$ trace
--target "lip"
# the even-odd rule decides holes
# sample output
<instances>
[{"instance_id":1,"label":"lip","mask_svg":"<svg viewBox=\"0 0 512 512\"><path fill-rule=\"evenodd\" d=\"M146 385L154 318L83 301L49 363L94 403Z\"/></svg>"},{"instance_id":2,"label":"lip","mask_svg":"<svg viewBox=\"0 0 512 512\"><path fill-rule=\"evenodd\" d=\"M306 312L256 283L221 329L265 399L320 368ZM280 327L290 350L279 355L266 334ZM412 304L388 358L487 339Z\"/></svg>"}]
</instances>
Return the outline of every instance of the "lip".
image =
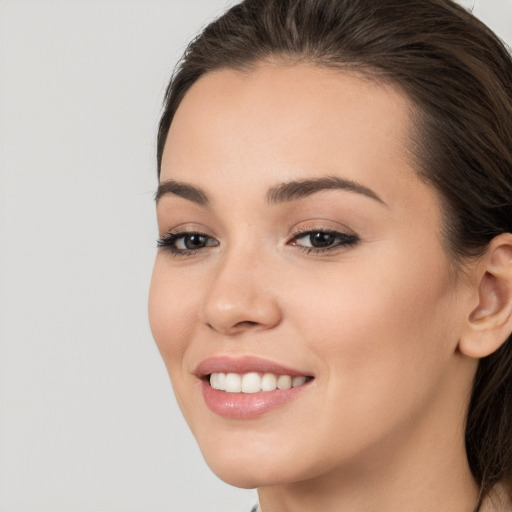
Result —
<instances>
[{"instance_id":1,"label":"lip","mask_svg":"<svg viewBox=\"0 0 512 512\"><path fill-rule=\"evenodd\" d=\"M216 356L204 360L196 367L195 374L201 379L212 373L217 373L221 372L226 373L246 373L250 372L273 373L279 375L288 375L292 377L299 376L315 377L312 374L288 367L272 361L257 357L251 356L238 357L228 356Z\"/></svg>"},{"instance_id":2,"label":"lip","mask_svg":"<svg viewBox=\"0 0 512 512\"><path fill-rule=\"evenodd\" d=\"M278 375L301 376L313 377L311 374L287 367L275 362L255 357L244 357L240 358L227 356L219 356L206 359L199 364L196 370L196 376L202 380L201 389L204 402L213 413L228 419L246 420L255 419L293 401L309 389L313 379L298 387L282 390L278 389L271 391L252 393L229 393L211 388L207 378L209 374L218 372L229 373L246 373L250 372L273 373Z\"/></svg>"}]
</instances>

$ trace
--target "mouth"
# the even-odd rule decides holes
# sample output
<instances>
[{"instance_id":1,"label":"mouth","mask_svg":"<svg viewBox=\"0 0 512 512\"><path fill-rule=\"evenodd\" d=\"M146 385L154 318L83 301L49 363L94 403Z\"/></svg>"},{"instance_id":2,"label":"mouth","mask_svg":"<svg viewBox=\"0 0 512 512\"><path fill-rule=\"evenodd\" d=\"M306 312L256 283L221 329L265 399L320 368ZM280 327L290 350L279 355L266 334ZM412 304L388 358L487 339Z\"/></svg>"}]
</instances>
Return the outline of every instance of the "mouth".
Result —
<instances>
[{"instance_id":1,"label":"mouth","mask_svg":"<svg viewBox=\"0 0 512 512\"><path fill-rule=\"evenodd\" d=\"M287 390L302 386L314 377L302 375L294 376L283 374L253 372L249 372L241 374L231 372L227 373L221 372L215 372L207 375L206 380L213 389L230 393L261 393L270 392L278 390Z\"/></svg>"},{"instance_id":2,"label":"mouth","mask_svg":"<svg viewBox=\"0 0 512 512\"><path fill-rule=\"evenodd\" d=\"M256 418L292 401L304 393L314 379L313 375L289 368L276 363L258 358L250 357L237 358L229 357L215 357L203 361L196 370L196 375L202 382L202 395L205 403L211 411L220 416L231 419L251 419Z\"/></svg>"}]
</instances>

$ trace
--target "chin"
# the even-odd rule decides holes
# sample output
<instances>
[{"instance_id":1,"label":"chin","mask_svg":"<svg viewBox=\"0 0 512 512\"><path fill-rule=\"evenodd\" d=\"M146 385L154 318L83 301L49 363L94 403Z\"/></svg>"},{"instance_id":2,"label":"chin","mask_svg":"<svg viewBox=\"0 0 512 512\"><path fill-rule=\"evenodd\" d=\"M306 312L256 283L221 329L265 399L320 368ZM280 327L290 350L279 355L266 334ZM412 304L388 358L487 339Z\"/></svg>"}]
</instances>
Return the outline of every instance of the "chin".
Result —
<instances>
[{"instance_id":1,"label":"chin","mask_svg":"<svg viewBox=\"0 0 512 512\"><path fill-rule=\"evenodd\" d=\"M313 478L322 470L318 461L310 461L309 466L306 460L302 460L301 450L296 448L301 444L287 446L285 438L279 441L275 439L256 439L251 436L246 438L246 442L237 442L234 438L232 443L222 442L198 442L204 458L211 470L223 481L233 486L248 489L268 486L289 484Z\"/></svg>"},{"instance_id":2,"label":"chin","mask_svg":"<svg viewBox=\"0 0 512 512\"><path fill-rule=\"evenodd\" d=\"M286 470L282 471L276 469L280 466L274 461L264 465L260 462L255 461L241 462L237 460L225 461L209 461L207 458L206 461L212 471L222 480L228 484L239 488L250 489L293 482L297 480L292 475L286 474Z\"/></svg>"},{"instance_id":3,"label":"chin","mask_svg":"<svg viewBox=\"0 0 512 512\"><path fill-rule=\"evenodd\" d=\"M233 468L229 464L225 467L219 467L215 465L209 465L210 468L216 476L226 483L237 488L250 489L261 487L269 484L261 480L260 476L249 470L240 469L239 467Z\"/></svg>"},{"instance_id":4,"label":"chin","mask_svg":"<svg viewBox=\"0 0 512 512\"><path fill-rule=\"evenodd\" d=\"M249 443L245 446L240 447L232 445L228 446L222 443L218 443L214 447L208 446L203 446L199 443L200 448L207 464L214 473L222 480L227 483L236 487L249 489L277 483L276 479L280 472L275 469L281 465L280 461L273 457L260 453L258 456L258 450L253 450Z\"/></svg>"}]
</instances>

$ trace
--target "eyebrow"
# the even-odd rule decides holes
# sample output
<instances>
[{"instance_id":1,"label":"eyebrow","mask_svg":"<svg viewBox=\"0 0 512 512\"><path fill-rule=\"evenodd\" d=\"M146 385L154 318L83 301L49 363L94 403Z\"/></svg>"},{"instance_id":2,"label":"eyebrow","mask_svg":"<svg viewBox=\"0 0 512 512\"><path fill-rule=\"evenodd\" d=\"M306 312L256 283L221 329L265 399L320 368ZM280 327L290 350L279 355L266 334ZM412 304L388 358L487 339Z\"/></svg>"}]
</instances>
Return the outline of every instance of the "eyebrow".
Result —
<instances>
[{"instance_id":1,"label":"eyebrow","mask_svg":"<svg viewBox=\"0 0 512 512\"><path fill-rule=\"evenodd\" d=\"M326 176L324 177L295 181L284 183L271 188L267 193L267 201L272 204L294 201L324 190L339 189L360 194L375 200L385 205L386 203L371 189L354 181L334 176Z\"/></svg>"},{"instance_id":2,"label":"eyebrow","mask_svg":"<svg viewBox=\"0 0 512 512\"><path fill-rule=\"evenodd\" d=\"M167 180L159 183L155 197L155 201L158 202L164 195L173 195L187 199L200 205L207 205L211 203L211 201L207 193L198 187L174 180Z\"/></svg>"},{"instance_id":3,"label":"eyebrow","mask_svg":"<svg viewBox=\"0 0 512 512\"><path fill-rule=\"evenodd\" d=\"M384 205L386 204L373 190L365 186L354 181L334 176L326 176L318 178L293 181L280 184L269 189L266 195L267 202L271 204L276 204L295 201L306 197L321 191L328 190L339 189L360 194L370 198ZM166 180L159 184L154 198L157 203L163 196L170 195L178 196L204 206L211 204L211 200L207 193L199 187L174 180Z\"/></svg>"}]
</instances>

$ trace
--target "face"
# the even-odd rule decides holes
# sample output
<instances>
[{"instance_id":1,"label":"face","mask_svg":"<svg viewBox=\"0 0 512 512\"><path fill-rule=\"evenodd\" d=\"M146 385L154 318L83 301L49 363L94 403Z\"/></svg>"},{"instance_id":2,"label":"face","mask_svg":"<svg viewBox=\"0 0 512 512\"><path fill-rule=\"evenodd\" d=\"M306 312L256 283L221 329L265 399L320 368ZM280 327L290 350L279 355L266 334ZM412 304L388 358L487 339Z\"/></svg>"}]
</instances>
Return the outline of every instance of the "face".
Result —
<instances>
[{"instance_id":1,"label":"face","mask_svg":"<svg viewBox=\"0 0 512 512\"><path fill-rule=\"evenodd\" d=\"M298 482L365 468L390 459L422 432L434 433L462 422L461 409L470 384L456 351L466 297L463 286L448 270L448 257L442 247L440 203L435 191L417 178L408 148L412 107L399 90L340 71L303 65L263 64L249 72L219 71L206 74L188 91L172 123L164 151L157 211L160 240L151 287L149 311L152 331L171 378L176 397L209 465L225 481L243 487Z\"/></svg>"}]
</instances>

